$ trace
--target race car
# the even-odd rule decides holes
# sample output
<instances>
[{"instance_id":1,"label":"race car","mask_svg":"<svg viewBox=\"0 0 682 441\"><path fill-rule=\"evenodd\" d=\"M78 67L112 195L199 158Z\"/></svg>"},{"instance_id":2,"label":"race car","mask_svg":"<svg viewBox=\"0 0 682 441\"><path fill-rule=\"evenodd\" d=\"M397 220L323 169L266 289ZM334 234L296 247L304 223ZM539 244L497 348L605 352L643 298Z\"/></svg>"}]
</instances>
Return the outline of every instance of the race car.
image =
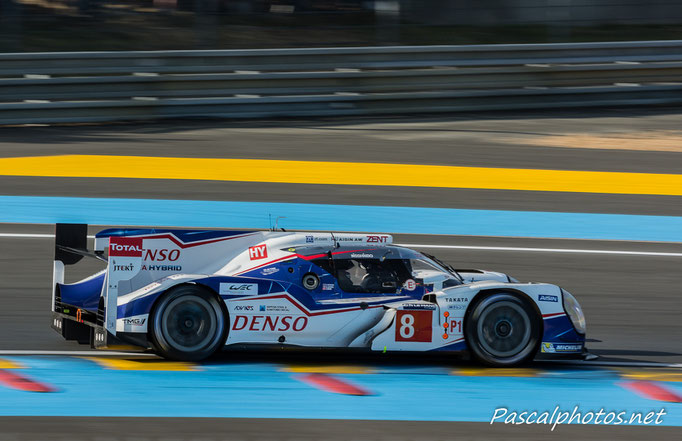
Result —
<instances>
[{"instance_id":1,"label":"race car","mask_svg":"<svg viewBox=\"0 0 682 441\"><path fill-rule=\"evenodd\" d=\"M522 283L503 273L472 269L457 269L431 255L394 244L391 235L311 232L152 229L105 229L95 235L94 251L87 251L87 224L57 224L52 298L53 326L64 338L103 349L124 343L152 350L162 357L179 360L202 360L223 349L302 347L311 348L343 348L374 351L448 351L464 353L489 366L510 366L524 363L539 355L547 357L585 356L585 318L579 303L569 292L554 285L542 283ZM106 268L77 283L64 283L65 266L77 263L84 256L96 257L106 263Z\"/></svg>"}]
</instances>

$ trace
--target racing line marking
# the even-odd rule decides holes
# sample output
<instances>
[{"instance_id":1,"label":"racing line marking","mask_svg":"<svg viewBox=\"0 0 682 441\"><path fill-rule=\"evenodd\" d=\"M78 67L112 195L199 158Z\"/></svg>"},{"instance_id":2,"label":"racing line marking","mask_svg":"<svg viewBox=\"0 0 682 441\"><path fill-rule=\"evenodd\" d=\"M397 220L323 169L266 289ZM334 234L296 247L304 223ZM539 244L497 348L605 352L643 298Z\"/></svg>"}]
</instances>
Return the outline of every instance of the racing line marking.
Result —
<instances>
[{"instance_id":1,"label":"racing line marking","mask_svg":"<svg viewBox=\"0 0 682 441\"><path fill-rule=\"evenodd\" d=\"M321 373L307 373L309 374L299 375L296 378L303 382L321 390L339 394L361 396L369 396L374 394L368 390L336 377Z\"/></svg>"},{"instance_id":2,"label":"racing line marking","mask_svg":"<svg viewBox=\"0 0 682 441\"><path fill-rule=\"evenodd\" d=\"M667 174L498 168L404 164L240 159L86 155L60 155L54 156L20 157L0 158L0 175L15 176L157 179L232 181L308 184L397 186L570 192L579 193L638 194L682 196L682 175Z\"/></svg>"},{"instance_id":3,"label":"racing line marking","mask_svg":"<svg viewBox=\"0 0 682 441\"><path fill-rule=\"evenodd\" d=\"M0 369L0 384L1 384L9 388L31 392L56 392L55 388L49 385L37 381L17 373Z\"/></svg>"},{"instance_id":4,"label":"racing line marking","mask_svg":"<svg viewBox=\"0 0 682 441\"><path fill-rule=\"evenodd\" d=\"M342 232L377 231L407 234L423 234L426 230L430 235L517 237L663 242L682 242L682 216L665 216L556 212L466 209L422 207L380 206L225 201L113 198L18 196L0 196L0 223L22 224L86 223L92 225L120 225L182 227L217 229L271 229L270 214L287 217L286 228L291 231L335 231Z\"/></svg>"},{"instance_id":5,"label":"racing line marking","mask_svg":"<svg viewBox=\"0 0 682 441\"><path fill-rule=\"evenodd\" d=\"M663 384L651 381L626 381L619 384L626 389L630 390L643 397L653 400L655 400L676 403L682 403L682 397L674 391L670 389Z\"/></svg>"},{"instance_id":6,"label":"racing line marking","mask_svg":"<svg viewBox=\"0 0 682 441\"><path fill-rule=\"evenodd\" d=\"M682 253L668 252L640 251L616 250L571 249L553 248L515 247L489 246L451 245L419 244L406 244L402 243L397 245L412 248L458 249L469 250L494 251L544 252L553 253L571 253L594 254L626 255L643 256L672 257L682 257ZM50 234L15 233L0 233L0 238L44 238L53 239L54 235ZM88 236L88 238L94 238L94 236Z\"/></svg>"}]
</instances>

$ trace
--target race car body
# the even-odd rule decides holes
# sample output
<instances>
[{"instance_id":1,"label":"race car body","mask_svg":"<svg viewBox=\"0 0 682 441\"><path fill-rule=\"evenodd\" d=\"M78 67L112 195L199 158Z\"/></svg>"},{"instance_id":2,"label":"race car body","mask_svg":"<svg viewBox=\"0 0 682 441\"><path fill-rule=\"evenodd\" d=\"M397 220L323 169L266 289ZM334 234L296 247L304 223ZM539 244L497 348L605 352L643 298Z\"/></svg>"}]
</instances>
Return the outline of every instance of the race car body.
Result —
<instances>
[{"instance_id":1,"label":"race car body","mask_svg":"<svg viewBox=\"0 0 682 441\"><path fill-rule=\"evenodd\" d=\"M541 353L546 356L577 355L584 354L585 322L581 307L572 295L553 284L521 283L504 274L480 270L458 270L432 256L393 243L390 235L313 232L137 229L107 229L96 234L94 252L86 251L86 225L58 224L53 291L53 327L66 338L104 348L122 342L152 349L163 357L186 360L204 359L222 348L239 347L288 346L318 348L354 348L378 351L462 351L489 365L506 366L522 363ZM76 263L84 254L104 260L107 268L77 283L64 283L65 265Z\"/></svg>"}]
</instances>

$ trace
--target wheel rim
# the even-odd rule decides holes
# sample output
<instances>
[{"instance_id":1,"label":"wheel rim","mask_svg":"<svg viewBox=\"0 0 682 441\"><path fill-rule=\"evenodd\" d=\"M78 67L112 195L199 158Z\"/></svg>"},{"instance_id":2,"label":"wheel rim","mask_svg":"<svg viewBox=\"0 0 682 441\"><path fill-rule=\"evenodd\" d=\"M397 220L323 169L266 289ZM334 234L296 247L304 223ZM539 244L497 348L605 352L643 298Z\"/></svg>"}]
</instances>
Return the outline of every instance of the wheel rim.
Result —
<instances>
[{"instance_id":1,"label":"wheel rim","mask_svg":"<svg viewBox=\"0 0 682 441\"><path fill-rule=\"evenodd\" d=\"M164 310L161 319L162 333L169 345L178 350L188 352L200 350L210 344L216 334L217 322L215 311L208 301L200 297L190 296L192 297L180 297L171 301Z\"/></svg>"},{"instance_id":2,"label":"wheel rim","mask_svg":"<svg viewBox=\"0 0 682 441\"><path fill-rule=\"evenodd\" d=\"M483 349L495 357L504 358L516 355L523 351L528 345L531 339L531 324L530 319L522 306L510 301L500 301L492 304L484 309L478 321L477 330L480 337L480 343Z\"/></svg>"}]
</instances>

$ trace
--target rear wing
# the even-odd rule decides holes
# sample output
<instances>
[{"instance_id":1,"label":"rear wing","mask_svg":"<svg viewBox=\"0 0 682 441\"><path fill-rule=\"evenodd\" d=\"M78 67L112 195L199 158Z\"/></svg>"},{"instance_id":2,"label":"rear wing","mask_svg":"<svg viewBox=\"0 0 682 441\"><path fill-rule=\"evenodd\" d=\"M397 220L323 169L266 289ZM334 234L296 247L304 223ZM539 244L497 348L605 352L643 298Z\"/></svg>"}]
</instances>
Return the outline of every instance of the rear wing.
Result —
<instances>
[{"instance_id":1,"label":"rear wing","mask_svg":"<svg viewBox=\"0 0 682 441\"><path fill-rule=\"evenodd\" d=\"M56 292L58 284L63 284L65 276L65 265L72 265L77 263L86 255L90 254L87 249L87 224L68 224L58 223L55 227L55 249L53 267L52 300L52 312L55 312L55 308Z\"/></svg>"}]
</instances>

